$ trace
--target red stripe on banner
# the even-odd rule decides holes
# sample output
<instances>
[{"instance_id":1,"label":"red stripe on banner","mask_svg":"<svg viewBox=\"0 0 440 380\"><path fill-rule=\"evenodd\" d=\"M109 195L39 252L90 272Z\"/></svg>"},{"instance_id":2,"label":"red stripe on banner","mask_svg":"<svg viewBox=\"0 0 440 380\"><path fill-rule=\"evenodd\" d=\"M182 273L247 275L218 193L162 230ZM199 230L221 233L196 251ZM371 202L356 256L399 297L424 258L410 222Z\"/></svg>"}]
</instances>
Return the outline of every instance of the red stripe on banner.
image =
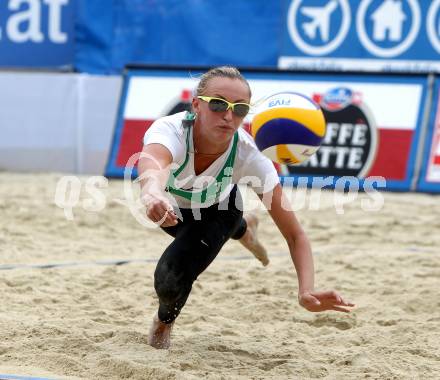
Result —
<instances>
[{"instance_id":1,"label":"red stripe on banner","mask_svg":"<svg viewBox=\"0 0 440 380\"><path fill-rule=\"evenodd\" d=\"M440 165L440 156L435 156L434 158L434 162L432 162L436 165Z\"/></svg>"},{"instance_id":2,"label":"red stripe on banner","mask_svg":"<svg viewBox=\"0 0 440 380\"><path fill-rule=\"evenodd\" d=\"M405 180L407 168L409 161L409 156L413 135L413 130L379 129L379 145L376 158L367 176L381 176L391 180Z\"/></svg>"},{"instance_id":3,"label":"red stripe on banner","mask_svg":"<svg viewBox=\"0 0 440 380\"><path fill-rule=\"evenodd\" d=\"M245 122L244 124L243 122L243 129L250 134L251 134L251 127L250 123Z\"/></svg>"},{"instance_id":4,"label":"red stripe on banner","mask_svg":"<svg viewBox=\"0 0 440 380\"><path fill-rule=\"evenodd\" d=\"M151 125L155 120L131 120L127 119L124 122L116 160L116 166L120 167L124 167L132 155L141 151L143 146L143 138L146 131Z\"/></svg>"},{"instance_id":5,"label":"red stripe on banner","mask_svg":"<svg viewBox=\"0 0 440 380\"><path fill-rule=\"evenodd\" d=\"M146 131L152 124L155 120L126 119L124 122L116 160L116 166L124 168L126 164L131 156L141 151L143 144L143 138ZM244 126L245 130L250 133L250 127L248 123L245 123Z\"/></svg>"},{"instance_id":6,"label":"red stripe on banner","mask_svg":"<svg viewBox=\"0 0 440 380\"><path fill-rule=\"evenodd\" d=\"M377 154L374 162L367 176L381 176L391 180L405 180L413 134L413 130L379 129L379 144ZM124 168L126 164L131 156L141 151L143 144L143 137L146 131L155 120L144 120L126 119L124 122L116 160L116 166ZM440 156L434 157L434 164L440 164Z\"/></svg>"}]
</instances>

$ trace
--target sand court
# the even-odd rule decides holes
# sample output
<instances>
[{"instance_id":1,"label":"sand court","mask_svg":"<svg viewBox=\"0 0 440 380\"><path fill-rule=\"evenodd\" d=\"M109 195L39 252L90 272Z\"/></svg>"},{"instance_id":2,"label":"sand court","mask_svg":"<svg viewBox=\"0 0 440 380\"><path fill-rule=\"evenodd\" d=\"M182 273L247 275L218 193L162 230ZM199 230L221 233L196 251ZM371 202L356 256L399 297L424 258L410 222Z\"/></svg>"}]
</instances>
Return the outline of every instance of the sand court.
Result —
<instances>
[{"instance_id":1,"label":"sand court","mask_svg":"<svg viewBox=\"0 0 440 380\"><path fill-rule=\"evenodd\" d=\"M84 211L81 206L73 209L74 221L66 220L63 211L53 203L59 174L18 174L2 172L0 176L0 253L2 269L0 273L0 374L62 379L310 379L318 378L333 379L436 379L440 370L440 204L438 196L402 193L381 193L384 202L381 210L365 212L361 204L372 200L364 193L350 203L343 204L343 213L336 212L334 191L324 191L316 204L316 192L298 189L296 200L304 199L304 205L297 213L312 242L315 258L317 288L335 288L358 306L349 314L331 312L311 314L297 304L297 281L285 242L266 212L260 211L260 235L269 252L271 263L265 269L235 241L228 242L212 265L199 278L174 328L171 350L156 350L147 345L148 327L158 304L152 283L155 261L171 239L159 229L147 229L138 224L127 208L116 200L124 197L123 182L113 180L102 190L107 204L100 212ZM65 264L59 267L48 268L10 267L49 264ZM113 261L128 262L123 265L111 265ZM82 192L82 201L88 197Z\"/></svg>"}]
</instances>

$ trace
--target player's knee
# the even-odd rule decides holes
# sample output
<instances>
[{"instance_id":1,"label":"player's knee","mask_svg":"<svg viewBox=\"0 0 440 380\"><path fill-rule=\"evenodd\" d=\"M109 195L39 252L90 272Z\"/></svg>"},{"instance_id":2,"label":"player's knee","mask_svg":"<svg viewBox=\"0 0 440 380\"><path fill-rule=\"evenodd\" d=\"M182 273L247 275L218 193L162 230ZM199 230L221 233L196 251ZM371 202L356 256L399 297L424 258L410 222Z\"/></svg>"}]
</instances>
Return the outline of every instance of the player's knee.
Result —
<instances>
[{"instance_id":1,"label":"player's knee","mask_svg":"<svg viewBox=\"0 0 440 380\"><path fill-rule=\"evenodd\" d=\"M163 272L165 271L156 270L155 275L155 279L154 284L156 292L159 298L163 303L168 304L172 304L177 302L181 299L186 297L191 288L191 284L187 282L181 274L177 274L171 271Z\"/></svg>"}]
</instances>

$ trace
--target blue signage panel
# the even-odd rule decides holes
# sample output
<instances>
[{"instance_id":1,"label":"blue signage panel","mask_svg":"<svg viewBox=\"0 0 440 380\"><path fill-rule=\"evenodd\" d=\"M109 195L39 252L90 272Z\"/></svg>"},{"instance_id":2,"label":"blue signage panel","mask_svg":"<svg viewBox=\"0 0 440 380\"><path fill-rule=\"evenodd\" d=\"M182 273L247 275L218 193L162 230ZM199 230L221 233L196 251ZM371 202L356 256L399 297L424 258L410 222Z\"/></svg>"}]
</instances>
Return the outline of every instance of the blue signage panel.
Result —
<instances>
[{"instance_id":1,"label":"blue signage panel","mask_svg":"<svg viewBox=\"0 0 440 380\"><path fill-rule=\"evenodd\" d=\"M419 191L440 193L440 78L435 81L428 133L425 142L423 156L423 162L421 168L417 189Z\"/></svg>"},{"instance_id":2,"label":"blue signage panel","mask_svg":"<svg viewBox=\"0 0 440 380\"><path fill-rule=\"evenodd\" d=\"M75 0L0 0L0 67L55 67L73 65L74 57L74 32Z\"/></svg>"},{"instance_id":3,"label":"blue signage panel","mask_svg":"<svg viewBox=\"0 0 440 380\"><path fill-rule=\"evenodd\" d=\"M440 0L427 1L416 0L283 0L283 23L282 44L279 64L279 68L288 68L346 70L393 71L401 70L418 72L423 71L440 71Z\"/></svg>"},{"instance_id":4,"label":"blue signage panel","mask_svg":"<svg viewBox=\"0 0 440 380\"><path fill-rule=\"evenodd\" d=\"M144 0L78 0L76 48L76 60L75 65L78 70L93 73L121 73L126 64L198 65L216 66L224 64L258 67L276 67L279 54L279 29L281 10L281 2L264 0L233 0L211 1L189 0L182 1L173 0L148 1Z\"/></svg>"}]
</instances>

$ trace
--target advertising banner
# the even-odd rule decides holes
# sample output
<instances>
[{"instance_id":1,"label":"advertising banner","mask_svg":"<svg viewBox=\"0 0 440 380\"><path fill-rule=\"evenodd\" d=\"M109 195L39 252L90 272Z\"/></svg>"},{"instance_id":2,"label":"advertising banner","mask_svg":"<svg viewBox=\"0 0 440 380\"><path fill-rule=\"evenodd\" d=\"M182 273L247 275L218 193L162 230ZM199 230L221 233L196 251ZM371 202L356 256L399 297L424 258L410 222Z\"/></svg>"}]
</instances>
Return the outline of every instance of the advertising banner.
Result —
<instances>
[{"instance_id":1,"label":"advertising banner","mask_svg":"<svg viewBox=\"0 0 440 380\"><path fill-rule=\"evenodd\" d=\"M188 0L184 1L170 0L151 1L141 0L78 0L79 4L77 17L76 56L76 69L91 73L121 73L125 65L133 63L144 64L183 65L187 66L202 65L218 65L225 62L239 66L276 68L279 52L281 1L253 0L222 0L221 4L215 1Z\"/></svg>"},{"instance_id":2,"label":"advertising banner","mask_svg":"<svg viewBox=\"0 0 440 380\"><path fill-rule=\"evenodd\" d=\"M74 46L75 0L1 0L0 5L0 67L23 67L50 68L64 66L73 66L74 58Z\"/></svg>"},{"instance_id":3,"label":"advertising banner","mask_svg":"<svg viewBox=\"0 0 440 380\"><path fill-rule=\"evenodd\" d=\"M423 162L421 169L417 190L428 192L440 192L440 78L435 81L432 109L429 126L429 132L426 139Z\"/></svg>"},{"instance_id":4,"label":"advertising banner","mask_svg":"<svg viewBox=\"0 0 440 380\"><path fill-rule=\"evenodd\" d=\"M278 67L285 69L344 70L388 71L401 71L424 72L433 71L440 72L440 0L426 1L416 0L283 0L283 27L281 51Z\"/></svg>"},{"instance_id":5,"label":"advertising banner","mask_svg":"<svg viewBox=\"0 0 440 380\"><path fill-rule=\"evenodd\" d=\"M243 71L244 76L249 80L253 95L253 102L278 92L287 91L298 92L314 99L323 109L327 123L327 132L320 150L301 166L281 165L279 172L282 177L332 177L332 183L342 176L362 178L371 177L383 177L388 189L405 190L409 189L414 170L414 162L419 134L419 128L427 84L426 78L410 78L402 76L391 76L367 75L357 76L305 74L301 75L283 72L261 72ZM142 139L146 130L157 118L189 108L193 90L196 86L198 72L187 70L140 70L127 73L112 150L107 169L108 176L122 176L130 156L142 149ZM251 117L245 120L244 127L248 127Z\"/></svg>"}]
</instances>

